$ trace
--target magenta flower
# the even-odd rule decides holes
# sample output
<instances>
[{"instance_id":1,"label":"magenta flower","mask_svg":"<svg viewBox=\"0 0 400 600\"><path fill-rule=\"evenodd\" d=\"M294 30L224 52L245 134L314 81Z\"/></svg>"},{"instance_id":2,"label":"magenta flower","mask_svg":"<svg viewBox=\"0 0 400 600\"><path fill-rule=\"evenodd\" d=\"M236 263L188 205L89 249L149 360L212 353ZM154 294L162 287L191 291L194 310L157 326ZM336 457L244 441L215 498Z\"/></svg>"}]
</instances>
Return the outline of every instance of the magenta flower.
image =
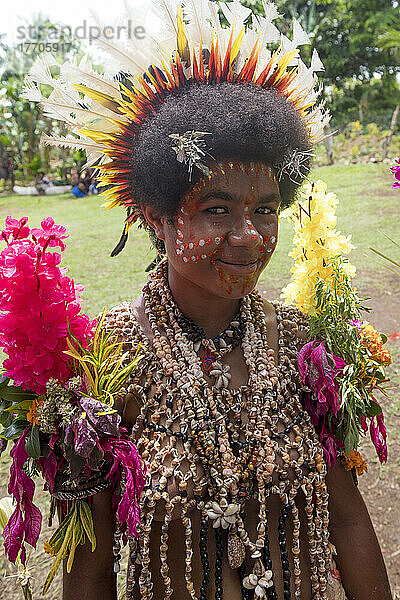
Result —
<instances>
[{"instance_id":1,"label":"magenta flower","mask_svg":"<svg viewBox=\"0 0 400 600\"><path fill-rule=\"evenodd\" d=\"M400 188L400 158L399 158L394 161L398 164L393 165L391 168L392 173L395 175L396 183L395 181L392 185L392 188Z\"/></svg>"},{"instance_id":2,"label":"magenta flower","mask_svg":"<svg viewBox=\"0 0 400 600\"><path fill-rule=\"evenodd\" d=\"M10 453L13 460L10 470L10 479L8 487L8 491L14 498L16 502L16 507L3 532L5 552L11 562L15 562L19 552L21 551L20 557L23 564L25 564L26 556L26 551L23 543L26 542L35 548L41 530L42 516L40 511L33 503L33 499L35 487L34 483L23 471L23 467L28 457L25 447L25 442L27 434L30 428L27 428L17 441Z\"/></svg>"},{"instance_id":3,"label":"magenta flower","mask_svg":"<svg viewBox=\"0 0 400 600\"><path fill-rule=\"evenodd\" d=\"M42 221L42 229L28 230L26 217L18 221L8 216L2 235L8 246L0 253L0 337L0 345L8 356L3 364L7 376L14 380L15 385L34 391L40 394L45 392L46 383L51 378L63 381L67 380L72 374L68 365L68 357L64 353L67 348L68 329L85 347L96 321L91 321L87 315L80 314L81 306L80 293L84 288L66 276L66 269L60 266L61 253L47 251L47 248L59 246L62 252L65 248L64 240L67 236L65 227L54 224L54 220L50 217Z\"/></svg>"},{"instance_id":4,"label":"magenta flower","mask_svg":"<svg viewBox=\"0 0 400 600\"><path fill-rule=\"evenodd\" d=\"M366 417L364 416L360 419L361 423L361 426L364 433L366 433L368 431L368 427Z\"/></svg>"},{"instance_id":5,"label":"magenta flower","mask_svg":"<svg viewBox=\"0 0 400 600\"><path fill-rule=\"evenodd\" d=\"M351 319L348 321L351 326L356 327L359 332L361 331L362 326L362 322L361 320Z\"/></svg>"},{"instance_id":6,"label":"magenta flower","mask_svg":"<svg viewBox=\"0 0 400 600\"><path fill-rule=\"evenodd\" d=\"M25 217L19 220L15 219L10 216L7 216L5 222L5 228L2 232L3 239L8 240L11 235L13 239L22 239L27 238L30 232L29 227L25 227L25 226L29 218Z\"/></svg>"},{"instance_id":7,"label":"magenta flower","mask_svg":"<svg viewBox=\"0 0 400 600\"><path fill-rule=\"evenodd\" d=\"M316 407L316 415L324 415L331 409L335 417L340 408L339 389L339 383L337 378L341 373L346 364L342 359L327 352L323 342L311 341L303 346L298 357L298 363L299 371L304 384L305 382L317 396L318 403Z\"/></svg>"},{"instance_id":8,"label":"magenta flower","mask_svg":"<svg viewBox=\"0 0 400 600\"><path fill-rule=\"evenodd\" d=\"M124 437L117 440L115 437L105 437L100 440L101 446L108 461L112 462L111 468L107 476L111 481L113 486L116 491L112 500L113 506L117 506L117 512L119 520L128 531L130 535L138 537L138 527L140 523L140 516L139 497L144 487L145 479L145 468L134 444ZM126 478L126 485L124 494L122 498L118 496L119 483L122 469L124 470ZM123 434L123 427L121 431Z\"/></svg>"},{"instance_id":9,"label":"magenta flower","mask_svg":"<svg viewBox=\"0 0 400 600\"><path fill-rule=\"evenodd\" d=\"M383 463L387 461L387 446L386 442L387 436L386 427L384 423L384 417L382 411L380 414L372 418L370 424L370 436L372 441L374 445L379 458L380 462ZM376 402L378 401L375 398L372 399Z\"/></svg>"},{"instance_id":10,"label":"magenta flower","mask_svg":"<svg viewBox=\"0 0 400 600\"><path fill-rule=\"evenodd\" d=\"M325 461L328 467L333 467L335 464L337 454L339 449L343 447L343 445L334 434L329 431L326 427L326 414L322 415L317 415L316 404L313 398L313 394L306 392L304 395L304 407L310 416L311 421L317 432L319 440L323 449Z\"/></svg>"},{"instance_id":11,"label":"magenta flower","mask_svg":"<svg viewBox=\"0 0 400 600\"><path fill-rule=\"evenodd\" d=\"M323 447L325 461L328 467L332 467L335 465L336 457L338 453L339 449L343 448L343 445L334 434L326 430L320 434L319 438L321 443Z\"/></svg>"},{"instance_id":12,"label":"magenta flower","mask_svg":"<svg viewBox=\"0 0 400 600\"><path fill-rule=\"evenodd\" d=\"M62 252L66 247L62 240L67 238L66 232L66 228L61 225L56 225L52 217L48 217L41 222L42 229L31 229L31 235L38 240L37 241L40 245L44 247L48 245L51 247L55 247L59 246Z\"/></svg>"}]
</instances>

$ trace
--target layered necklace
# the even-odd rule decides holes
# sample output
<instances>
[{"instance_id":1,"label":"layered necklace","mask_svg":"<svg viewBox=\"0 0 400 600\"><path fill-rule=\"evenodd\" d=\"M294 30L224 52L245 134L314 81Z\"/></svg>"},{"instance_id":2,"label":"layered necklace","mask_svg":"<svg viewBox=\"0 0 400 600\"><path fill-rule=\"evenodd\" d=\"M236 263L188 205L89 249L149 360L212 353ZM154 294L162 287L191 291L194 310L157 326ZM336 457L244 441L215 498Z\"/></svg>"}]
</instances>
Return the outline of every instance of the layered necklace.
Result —
<instances>
[{"instance_id":1,"label":"layered necklace","mask_svg":"<svg viewBox=\"0 0 400 600\"><path fill-rule=\"evenodd\" d=\"M294 381L298 379L292 364L285 355L284 342L280 337L279 368L275 365L274 352L268 346L262 297L254 291L242 300L239 312L225 331L212 340L206 338L203 330L182 314L174 301L167 282L167 263L163 263L151 276L143 291L145 311L153 333L152 349L157 360L160 385L170 398L174 397L176 405L167 400L165 411L167 425L161 425L162 402L154 400L143 409L137 425L154 435L154 448L159 448L156 442L158 434L181 440L194 461L200 463L204 471L204 477L191 474L195 499L187 499L185 478L180 483L178 501L182 506L182 522L187 523L187 506L195 504L202 514L200 537L200 556L203 567L203 577L199 600L206 600L210 573L207 546L207 530L211 524L216 536L215 600L222 600L222 529L228 532L227 554L230 566L240 572L243 598L277 599L276 590L269 547L267 499L270 494L278 494L282 502L278 531L285 600L291 599L291 585L298 600L301 593L300 547L299 541L300 523L295 498L301 486L305 494L310 550L312 596L321 600L326 597L327 567L331 558L327 532L328 512L327 492L324 480L325 468L316 435L309 418L302 408ZM249 374L248 384L251 396L229 389L230 373L222 361L222 357L240 344ZM259 501L257 539L251 539L246 528L245 501L252 497ZM155 502L150 498L165 498L167 511L174 502L165 490L168 473L153 495L150 487L145 495L143 510L148 499L153 513ZM152 598L151 587L144 583L150 577L147 565L139 580L141 596L144 600ZM149 472L156 468L160 473L159 461L165 459L161 449L148 464ZM291 514L293 537L290 550L286 538L286 522ZM193 599L197 598L188 566L185 575L188 590ZM141 537L141 554L148 555L149 529L147 525L147 533ZM144 434L141 439L148 458L152 442ZM251 558L252 569L246 574L245 563L246 554ZM166 575L166 598L170 598L172 591L169 579ZM187 564L191 563L191 542L187 541ZM296 323L286 319L285 327L296 330ZM292 554L294 567L292 574L289 568L289 550ZM234 406L237 414L235 420L228 417ZM173 460L179 465L179 455L173 451ZM289 455L294 449L298 453L295 460ZM290 468L294 473L294 478L287 477ZM211 386L205 376L215 379ZM279 322L278 329L282 332L283 324ZM160 553L162 564L167 561ZM246 423L240 418L246 413Z\"/></svg>"},{"instance_id":2,"label":"layered necklace","mask_svg":"<svg viewBox=\"0 0 400 600\"><path fill-rule=\"evenodd\" d=\"M207 375L214 379L214 384L217 389L227 388L231 377L230 369L229 365L223 365L222 360L223 356L233 351L236 347L240 345L243 339L245 331L245 327L244 316L241 311L234 318L225 330L212 339L207 339L204 330L193 322L192 320L181 313L175 304L176 321L181 328L188 341L193 343L193 348L198 354L202 348L203 354L200 354L203 370Z\"/></svg>"}]
</instances>

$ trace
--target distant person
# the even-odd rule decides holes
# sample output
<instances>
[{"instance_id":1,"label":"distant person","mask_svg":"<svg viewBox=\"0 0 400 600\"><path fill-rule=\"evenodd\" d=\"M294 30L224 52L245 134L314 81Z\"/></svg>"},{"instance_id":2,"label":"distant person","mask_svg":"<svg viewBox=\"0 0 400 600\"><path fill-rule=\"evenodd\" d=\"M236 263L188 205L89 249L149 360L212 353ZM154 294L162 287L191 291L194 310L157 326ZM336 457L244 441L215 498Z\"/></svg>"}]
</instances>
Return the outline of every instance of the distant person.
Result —
<instances>
[{"instance_id":1,"label":"distant person","mask_svg":"<svg viewBox=\"0 0 400 600\"><path fill-rule=\"evenodd\" d=\"M86 169L83 179L85 183L87 189L88 191L92 183L92 173L91 169Z\"/></svg>"},{"instance_id":2,"label":"distant person","mask_svg":"<svg viewBox=\"0 0 400 600\"><path fill-rule=\"evenodd\" d=\"M92 178L91 183L89 187L89 192L88 190L89 195L93 195L91 194L97 195L98 193L97 182L95 178Z\"/></svg>"},{"instance_id":3,"label":"distant person","mask_svg":"<svg viewBox=\"0 0 400 600\"><path fill-rule=\"evenodd\" d=\"M45 194L46 192L46 188L51 185L51 183L49 179L43 171L40 171L37 176L35 182L35 186L39 194Z\"/></svg>"},{"instance_id":4,"label":"distant person","mask_svg":"<svg viewBox=\"0 0 400 600\"><path fill-rule=\"evenodd\" d=\"M73 173L71 176L71 184L73 187L78 185L80 180L79 175L78 173Z\"/></svg>"},{"instance_id":5,"label":"distant person","mask_svg":"<svg viewBox=\"0 0 400 600\"><path fill-rule=\"evenodd\" d=\"M87 192L84 180L80 179L72 188L72 194L76 197L83 197L85 196L89 193Z\"/></svg>"}]
</instances>

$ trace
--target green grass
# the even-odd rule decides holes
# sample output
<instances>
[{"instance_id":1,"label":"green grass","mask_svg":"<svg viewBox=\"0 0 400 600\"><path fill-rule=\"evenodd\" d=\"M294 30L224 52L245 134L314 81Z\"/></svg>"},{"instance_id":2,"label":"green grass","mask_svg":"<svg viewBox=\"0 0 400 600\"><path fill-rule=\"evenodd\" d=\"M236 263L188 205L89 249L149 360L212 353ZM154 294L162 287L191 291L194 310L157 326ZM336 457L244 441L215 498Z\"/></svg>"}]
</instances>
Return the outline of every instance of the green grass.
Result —
<instances>
[{"instance_id":1,"label":"green grass","mask_svg":"<svg viewBox=\"0 0 400 600\"><path fill-rule=\"evenodd\" d=\"M85 286L83 309L93 316L106 305L110 307L124 299L129 299L138 294L145 280L144 269L154 257L146 233L133 228L126 249L116 258L108 257L120 236L124 214L122 210L106 211L100 207L102 199L94 196L78 200L70 194L56 197L38 197L0 196L0 225L8 214L19 218L25 215L29 217L31 226L38 226L43 218L51 215L57 223L66 225L70 234L62 263L68 266L70 275ZM400 249L393 245L383 236L384 232L400 242L398 230L400 192L391 188L392 177L387 166L376 164L317 168L312 174L312 179L325 179L329 190L336 193L340 201L337 211L338 221L337 228L344 234L351 234L356 247L351 256L352 262L357 266L359 274L357 285L380 296L385 286L392 292L391 302L385 297L385 311L397 305L393 301L400 278L396 279L368 249L368 245L375 245L383 252L399 259ZM278 247L260 282L270 297L276 297L280 289L289 281L291 261L287 255L292 246L292 226L282 218ZM394 442L400 438L396 418L400 410L399 384L400 380L399 362L400 352L399 341L389 344L395 362L389 370L393 386L392 399L382 401L387 412L392 446L390 468L394 478L399 476L399 458ZM43 553L43 541L52 535L45 526L37 549L32 556L31 569L34 576L34 597L39 599L40 589L52 560ZM13 579L3 579L0 583L0 595L12 600L19 600L22 596ZM0 497L5 495L9 466L9 456L5 453L0 459ZM44 515L48 514L48 496L38 484L36 501ZM61 597L61 572L58 573L53 589L45 596L46 600L55 600ZM15 570L0 551L0 572L15 576ZM375 495L371 513L373 517L382 499ZM388 479L389 469L382 470L382 477ZM395 578L395 567L389 573ZM371 449L371 462L376 461Z\"/></svg>"},{"instance_id":2,"label":"green grass","mask_svg":"<svg viewBox=\"0 0 400 600\"><path fill-rule=\"evenodd\" d=\"M121 233L124 213L120 208L108 211L100 207L102 201L101 197L91 196L81 200L68 194L55 197L34 197L6 196L0 197L0 223L9 214L15 217L28 216L32 225L38 226L42 218L51 215L57 223L66 225L70 234L62 263L68 266L70 275L85 286L83 309L92 315L125 299L131 298L138 294L145 280L144 270L155 255L144 231L132 227L129 241L123 252L113 259L109 256ZM377 245L381 251L395 256L398 249L383 236L382 231L398 240L399 192L391 189L392 176L387 165L374 164L368 165L358 165L324 167L313 170L312 179L325 179L329 190L336 193L340 201L338 208L338 229L347 234L351 234L356 247L351 258L359 270L362 282L369 285L373 282L385 286L389 272L383 265L368 249L368 245ZM291 261L287 255L292 246L292 226L282 218L278 247L259 283L274 297L289 280Z\"/></svg>"}]
</instances>

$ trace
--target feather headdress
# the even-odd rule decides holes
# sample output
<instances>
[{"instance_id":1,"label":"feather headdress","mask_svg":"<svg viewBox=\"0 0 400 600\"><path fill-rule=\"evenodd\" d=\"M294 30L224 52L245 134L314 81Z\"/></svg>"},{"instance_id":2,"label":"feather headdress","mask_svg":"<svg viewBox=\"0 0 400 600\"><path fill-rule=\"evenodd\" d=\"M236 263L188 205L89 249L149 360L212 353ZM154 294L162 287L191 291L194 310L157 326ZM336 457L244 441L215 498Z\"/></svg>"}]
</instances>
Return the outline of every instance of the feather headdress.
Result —
<instances>
[{"instance_id":1,"label":"feather headdress","mask_svg":"<svg viewBox=\"0 0 400 600\"><path fill-rule=\"evenodd\" d=\"M274 89L291 103L304 124L310 144L314 145L323 139L323 130L330 117L317 102L318 96L316 71L322 70L323 66L315 49L309 68L299 57L298 46L309 43L308 37L298 22L294 19L292 40L281 34L273 22L280 16L274 4L263 0L264 16L256 16L238 0L219 4L228 26L222 28L216 3L206 0L152 0L143 8L130 5L124 0L126 17L137 23L136 16L150 23L158 22L163 26L157 34L149 28L143 39L110 40L98 18L97 23L102 33L93 40L109 55L105 76L96 72L85 56L79 63L73 59L60 66L49 53L39 57L27 77L24 95L27 99L40 102L48 116L65 122L72 135L65 138L43 135L42 141L46 144L86 149L88 167L95 164L98 178L107 200L106 207L124 206L128 215L123 235L141 214L129 187L129 158L145 120L157 111L167 97L193 83L202 84L217 83L252 84L265 89ZM49 97L42 96L41 84L51 85L53 90ZM269 45L277 42L278 48L270 50Z\"/></svg>"}]
</instances>

